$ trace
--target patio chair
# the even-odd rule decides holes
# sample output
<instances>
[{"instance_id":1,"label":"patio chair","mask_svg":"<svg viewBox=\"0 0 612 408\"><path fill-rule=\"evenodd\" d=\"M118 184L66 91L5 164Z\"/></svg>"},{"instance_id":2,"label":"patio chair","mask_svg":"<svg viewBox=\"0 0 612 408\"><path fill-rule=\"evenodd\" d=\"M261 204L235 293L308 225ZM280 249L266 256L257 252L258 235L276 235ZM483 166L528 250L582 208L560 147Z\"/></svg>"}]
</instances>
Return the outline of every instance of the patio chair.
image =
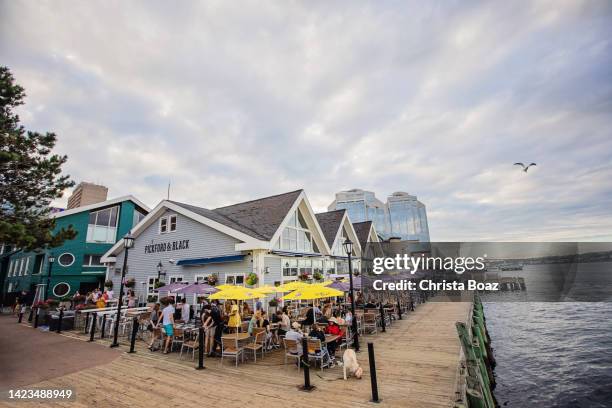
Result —
<instances>
[{"instance_id":1,"label":"patio chair","mask_svg":"<svg viewBox=\"0 0 612 408\"><path fill-rule=\"evenodd\" d=\"M239 343L237 338L229 339L224 339L222 336L222 352L220 361L220 365L223 366L223 357L231 357L235 358L236 362L236 368L238 365L238 359L241 358L244 362L244 348L239 347Z\"/></svg>"},{"instance_id":2,"label":"patio chair","mask_svg":"<svg viewBox=\"0 0 612 408\"><path fill-rule=\"evenodd\" d=\"M364 332L370 330L370 333L377 333L377 315L373 313L365 313L364 316L363 326Z\"/></svg>"},{"instance_id":3,"label":"patio chair","mask_svg":"<svg viewBox=\"0 0 612 408\"><path fill-rule=\"evenodd\" d=\"M322 344L320 339L308 338L308 356L309 360L314 359L315 361L319 361L321 371L331 363L331 358L327 349L326 346L322 345Z\"/></svg>"},{"instance_id":4,"label":"patio chair","mask_svg":"<svg viewBox=\"0 0 612 408\"><path fill-rule=\"evenodd\" d=\"M297 368L299 373L300 367L300 360L303 354L302 350L302 346L295 340L289 340L283 337L283 342L285 350L284 363L286 367L288 358L293 358L297 360Z\"/></svg>"},{"instance_id":5,"label":"patio chair","mask_svg":"<svg viewBox=\"0 0 612 408\"><path fill-rule=\"evenodd\" d=\"M179 354L179 359L182 359L183 350L186 349L191 349L192 353L192 362L195 358L195 351L200 348L199 347L199 331L200 330L196 331L195 338L190 340L184 340L181 345L180 356Z\"/></svg>"},{"instance_id":6,"label":"patio chair","mask_svg":"<svg viewBox=\"0 0 612 408\"><path fill-rule=\"evenodd\" d=\"M185 339L185 333L184 329L180 328L174 328L174 332L171 346L173 350L175 346L182 346L183 343L184 345Z\"/></svg>"},{"instance_id":7,"label":"patio chair","mask_svg":"<svg viewBox=\"0 0 612 408\"><path fill-rule=\"evenodd\" d=\"M261 344L263 352L267 352L267 333L265 328L260 328L258 327L253 329L253 336L255 336L255 342L259 344ZM258 337L256 336L260 333L263 333L263 335Z\"/></svg>"},{"instance_id":8,"label":"patio chair","mask_svg":"<svg viewBox=\"0 0 612 408\"><path fill-rule=\"evenodd\" d=\"M256 362L257 355L257 351L261 349L261 357L263 360L264 354L264 345L266 332L265 331L260 331L256 333L253 341L245 345L244 348L245 351L253 351L254 361Z\"/></svg>"}]
</instances>

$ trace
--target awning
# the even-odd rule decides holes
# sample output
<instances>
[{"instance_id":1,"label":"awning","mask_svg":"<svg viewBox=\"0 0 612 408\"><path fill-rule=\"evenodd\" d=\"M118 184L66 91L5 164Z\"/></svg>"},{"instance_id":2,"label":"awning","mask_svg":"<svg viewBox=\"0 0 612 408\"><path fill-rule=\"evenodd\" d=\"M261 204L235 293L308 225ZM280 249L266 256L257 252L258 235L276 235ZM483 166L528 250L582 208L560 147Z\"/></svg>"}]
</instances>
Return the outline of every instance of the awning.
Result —
<instances>
[{"instance_id":1,"label":"awning","mask_svg":"<svg viewBox=\"0 0 612 408\"><path fill-rule=\"evenodd\" d=\"M195 258L178 260L175 265L191 266L200 265L221 263L238 262L244 259L245 255L234 255L230 256L213 257L205 258Z\"/></svg>"},{"instance_id":2,"label":"awning","mask_svg":"<svg viewBox=\"0 0 612 408\"><path fill-rule=\"evenodd\" d=\"M292 252L288 251L272 250L271 253L284 256L299 257L319 257L323 255L319 253L308 253Z\"/></svg>"}]
</instances>

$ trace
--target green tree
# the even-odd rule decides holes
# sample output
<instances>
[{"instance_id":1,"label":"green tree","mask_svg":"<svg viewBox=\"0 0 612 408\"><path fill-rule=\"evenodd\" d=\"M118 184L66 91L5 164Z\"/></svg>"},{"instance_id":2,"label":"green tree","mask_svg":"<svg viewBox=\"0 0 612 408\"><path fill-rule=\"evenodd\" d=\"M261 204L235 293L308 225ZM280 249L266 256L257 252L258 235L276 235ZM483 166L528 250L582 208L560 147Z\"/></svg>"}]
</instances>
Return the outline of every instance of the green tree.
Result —
<instances>
[{"instance_id":1,"label":"green tree","mask_svg":"<svg viewBox=\"0 0 612 408\"><path fill-rule=\"evenodd\" d=\"M64 228L54 234L55 220L49 217L51 200L62 197L63 190L74 185L69 176L61 174L61 167L67 161L67 156L56 155L51 153L56 141L56 134L48 132L44 134L28 131L20 124L19 116L13 110L23 103L25 95L24 88L16 84L13 76L7 67L0 66L0 242L28 250L46 247L55 247L61 245L64 240L74 238L76 234L72 227Z\"/></svg>"}]
</instances>

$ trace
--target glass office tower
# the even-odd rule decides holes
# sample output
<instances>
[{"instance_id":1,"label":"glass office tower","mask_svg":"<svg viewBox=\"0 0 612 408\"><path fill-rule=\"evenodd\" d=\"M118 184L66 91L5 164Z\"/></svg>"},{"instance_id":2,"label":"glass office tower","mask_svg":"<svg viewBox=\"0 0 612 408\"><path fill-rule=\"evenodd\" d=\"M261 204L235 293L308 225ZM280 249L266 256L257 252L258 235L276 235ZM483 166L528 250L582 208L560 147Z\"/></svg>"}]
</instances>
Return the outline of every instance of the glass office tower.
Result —
<instances>
[{"instance_id":1,"label":"glass office tower","mask_svg":"<svg viewBox=\"0 0 612 408\"><path fill-rule=\"evenodd\" d=\"M403 240L413 240L423 242L430 242L425 204L417 200L417 197L404 192L396 192L389 196L386 204L376 198L373 192L356 189L336 193L336 198L328 208L329 210L346 209L352 222L372 221L378 234L384 238L397 237Z\"/></svg>"}]
</instances>

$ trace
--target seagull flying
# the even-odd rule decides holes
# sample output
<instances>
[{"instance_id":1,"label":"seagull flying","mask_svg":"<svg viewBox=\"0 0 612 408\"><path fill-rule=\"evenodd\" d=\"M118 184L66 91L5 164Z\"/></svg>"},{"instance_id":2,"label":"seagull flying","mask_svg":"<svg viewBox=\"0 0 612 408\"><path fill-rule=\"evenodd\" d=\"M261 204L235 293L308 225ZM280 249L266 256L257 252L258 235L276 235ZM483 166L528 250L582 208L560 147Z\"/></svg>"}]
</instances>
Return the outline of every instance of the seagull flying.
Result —
<instances>
[{"instance_id":1,"label":"seagull flying","mask_svg":"<svg viewBox=\"0 0 612 408\"><path fill-rule=\"evenodd\" d=\"M520 162L516 162L518 163L514 163L514 165L517 165L521 166L524 172L527 173L528 169L532 166L536 166L536 163L533 163L533 162L526 166L522 163Z\"/></svg>"}]
</instances>

